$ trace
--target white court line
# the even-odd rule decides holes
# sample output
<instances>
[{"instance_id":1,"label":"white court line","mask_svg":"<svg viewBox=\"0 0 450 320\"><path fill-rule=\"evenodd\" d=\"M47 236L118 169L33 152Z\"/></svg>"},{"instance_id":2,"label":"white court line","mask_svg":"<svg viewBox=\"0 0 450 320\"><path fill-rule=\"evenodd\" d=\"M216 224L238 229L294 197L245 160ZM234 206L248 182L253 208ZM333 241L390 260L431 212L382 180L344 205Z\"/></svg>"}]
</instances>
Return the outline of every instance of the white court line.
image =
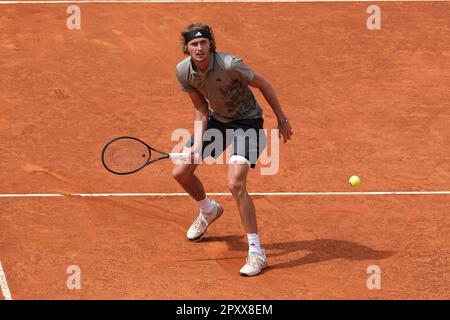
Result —
<instances>
[{"instance_id":1,"label":"white court line","mask_svg":"<svg viewBox=\"0 0 450 320\"><path fill-rule=\"evenodd\" d=\"M254 196L343 196L366 195L441 195L443 194L450 195L450 191L394 191L390 192L250 192L249 195ZM89 197L107 197L111 196L122 197L137 197L141 196L148 197L181 197L190 196L186 193L110 193L112 194L103 193L101 194L71 194L72 196ZM207 193L208 196L231 196L231 193Z\"/></svg>"},{"instance_id":2,"label":"white court line","mask_svg":"<svg viewBox=\"0 0 450 320\"><path fill-rule=\"evenodd\" d=\"M7 283L6 278L1 262L0 263L0 286L5 300L12 300L12 297Z\"/></svg>"},{"instance_id":3,"label":"white court line","mask_svg":"<svg viewBox=\"0 0 450 320\"><path fill-rule=\"evenodd\" d=\"M63 194L0 194L0 197L62 197L65 195Z\"/></svg>"},{"instance_id":4,"label":"white court line","mask_svg":"<svg viewBox=\"0 0 450 320\"><path fill-rule=\"evenodd\" d=\"M360 2L372 2L376 3L381 2L449 2L450 0L88 0L84 1L78 0L73 1L61 0L44 0L42 1L1 1L0 5L5 4L71 4L94 3L112 3L117 4L124 3L122 4L145 3L253 3L322 3L331 3Z\"/></svg>"},{"instance_id":5,"label":"white court line","mask_svg":"<svg viewBox=\"0 0 450 320\"><path fill-rule=\"evenodd\" d=\"M254 196L366 196L389 195L450 195L450 191L377 191L373 192L250 192L249 195ZM0 194L0 198L16 198L39 197L185 197L190 196L186 193L72 193L68 194ZM231 196L231 193L207 193L208 196Z\"/></svg>"}]
</instances>

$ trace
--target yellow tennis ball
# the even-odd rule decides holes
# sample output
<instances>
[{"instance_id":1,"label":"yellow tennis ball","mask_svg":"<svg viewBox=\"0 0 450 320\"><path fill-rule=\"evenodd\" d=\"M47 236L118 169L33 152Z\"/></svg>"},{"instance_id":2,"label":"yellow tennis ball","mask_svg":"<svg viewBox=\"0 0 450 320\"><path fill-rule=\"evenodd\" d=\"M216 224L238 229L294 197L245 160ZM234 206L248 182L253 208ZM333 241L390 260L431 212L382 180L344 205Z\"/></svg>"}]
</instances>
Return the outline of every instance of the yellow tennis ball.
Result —
<instances>
[{"instance_id":1,"label":"yellow tennis ball","mask_svg":"<svg viewBox=\"0 0 450 320\"><path fill-rule=\"evenodd\" d=\"M352 176L351 178L350 176L349 182L351 186L356 187L360 185L361 181L359 177L357 176Z\"/></svg>"}]
</instances>

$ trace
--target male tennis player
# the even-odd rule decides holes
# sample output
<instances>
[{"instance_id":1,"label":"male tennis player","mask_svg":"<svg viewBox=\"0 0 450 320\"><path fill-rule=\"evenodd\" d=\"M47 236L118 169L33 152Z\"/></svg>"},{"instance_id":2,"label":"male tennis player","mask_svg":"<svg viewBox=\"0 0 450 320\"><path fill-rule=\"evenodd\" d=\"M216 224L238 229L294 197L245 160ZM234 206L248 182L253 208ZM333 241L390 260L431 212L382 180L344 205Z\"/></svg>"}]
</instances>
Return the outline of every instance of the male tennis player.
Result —
<instances>
[{"instance_id":1,"label":"male tennis player","mask_svg":"<svg viewBox=\"0 0 450 320\"><path fill-rule=\"evenodd\" d=\"M201 124L201 134L195 134L184 152L198 153L202 152L203 157L210 156L219 157L217 153L206 154L205 148L212 142L202 138L206 130L217 129L223 134L223 145L220 154L227 148L226 129L256 130L263 129L263 112L249 87L251 86L259 89L274 112L278 120L278 128L285 142L292 136L292 129L282 109L272 86L264 77L253 72L240 58L226 53L217 52L212 29L207 25L198 23L187 26L182 32L183 53L189 55L176 66L176 75L183 91L188 93L194 106L194 120ZM248 258L239 273L244 276L253 276L258 274L268 265L264 249L260 245L254 204L246 189L246 181L250 166L254 169L257 159L265 147L265 139L261 139L259 135L244 136L237 132L233 138L228 140L232 146L231 156L228 162L228 186L237 204L244 227L247 233L249 248ZM222 215L223 209L217 202L207 197L203 185L194 172L198 164L194 163L176 163L172 174L179 184L196 200L201 212L187 231L187 239L196 240L203 236L209 226Z\"/></svg>"}]
</instances>

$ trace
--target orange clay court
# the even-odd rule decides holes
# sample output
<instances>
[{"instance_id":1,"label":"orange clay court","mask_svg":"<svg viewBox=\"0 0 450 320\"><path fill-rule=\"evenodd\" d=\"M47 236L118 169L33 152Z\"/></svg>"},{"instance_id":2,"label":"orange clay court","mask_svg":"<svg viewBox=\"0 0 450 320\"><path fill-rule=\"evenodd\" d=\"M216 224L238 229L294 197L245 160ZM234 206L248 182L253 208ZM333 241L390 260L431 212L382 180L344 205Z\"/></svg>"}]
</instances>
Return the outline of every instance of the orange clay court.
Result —
<instances>
[{"instance_id":1,"label":"orange clay court","mask_svg":"<svg viewBox=\"0 0 450 320\"><path fill-rule=\"evenodd\" d=\"M81 30L69 30L66 26L68 4L0 4L0 182L0 250L2 299L435 299L449 299L450 267L450 123L450 2L373 2L223 3L77 3L81 10ZM277 192L282 194L255 196L259 230L269 261L269 268L254 278L239 277L239 270L247 255L247 243L235 202L230 195L210 196L223 204L226 213L209 230L204 240L194 244L186 239L186 231L199 211L190 197L173 195L183 191L171 175L172 162L163 160L131 176L113 176L102 167L99 154L109 139L124 134L138 137L164 150L172 148L171 133L176 128L192 129L193 106L186 94L180 92L174 66L184 58L179 42L181 29L193 20L210 24L214 29L218 50L241 56L248 65L271 81L295 132L291 142L280 145L280 169L277 175L262 176L257 168L249 174L248 192ZM209 193L227 192L226 166L202 165L197 171ZM381 30L367 30L368 6L376 3L381 9ZM81 290L67 289L67 267L75 265L81 268ZM375 264L381 271L381 289L368 289L368 268ZM264 109L266 128L276 128L276 119L260 92L253 90ZM83 197L79 194L149 193L153 195ZM360 188L350 187L348 177L359 174L362 181ZM396 191L416 191L420 193L392 194ZM33 198L30 194L49 194Z\"/></svg>"}]
</instances>

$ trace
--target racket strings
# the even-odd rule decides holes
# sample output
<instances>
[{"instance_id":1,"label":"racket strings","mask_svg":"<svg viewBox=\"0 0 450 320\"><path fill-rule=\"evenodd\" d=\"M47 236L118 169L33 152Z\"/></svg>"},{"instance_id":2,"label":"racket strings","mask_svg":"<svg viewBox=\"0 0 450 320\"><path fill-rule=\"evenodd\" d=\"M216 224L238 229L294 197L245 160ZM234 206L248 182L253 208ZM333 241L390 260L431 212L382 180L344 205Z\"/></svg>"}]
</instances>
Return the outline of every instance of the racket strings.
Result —
<instances>
[{"instance_id":1,"label":"racket strings","mask_svg":"<svg viewBox=\"0 0 450 320\"><path fill-rule=\"evenodd\" d=\"M125 173L137 170L141 168L147 164L151 157L151 152L147 146L141 142L133 139L120 139L109 144L104 153L103 158L105 166L112 171L118 173Z\"/></svg>"}]
</instances>

